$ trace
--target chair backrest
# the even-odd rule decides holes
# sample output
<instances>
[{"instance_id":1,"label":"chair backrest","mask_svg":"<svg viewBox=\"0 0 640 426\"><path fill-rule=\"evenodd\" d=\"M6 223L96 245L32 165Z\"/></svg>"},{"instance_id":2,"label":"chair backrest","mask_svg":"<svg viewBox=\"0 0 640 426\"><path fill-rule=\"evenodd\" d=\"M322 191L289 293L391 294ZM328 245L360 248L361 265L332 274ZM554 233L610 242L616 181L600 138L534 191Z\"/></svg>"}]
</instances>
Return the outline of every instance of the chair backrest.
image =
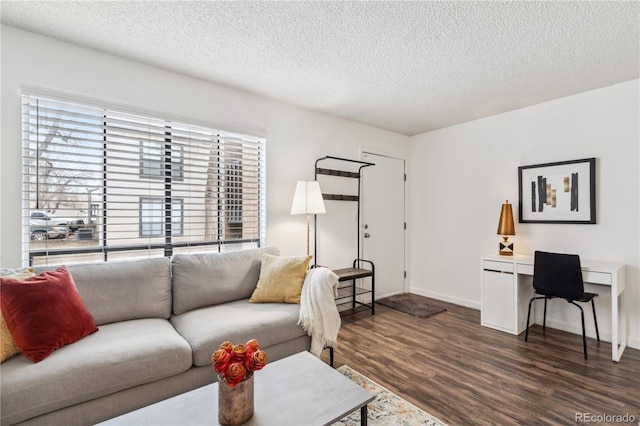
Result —
<instances>
[{"instance_id":1,"label":"chair backrest","mask_svg":"<svg viewBox=\"0 0 640 426\"><path fill-rule=\"evenodd\" d=\"M582 297L584 293L584 286L579 256L572 254L566 254L535 251L534 258L534 267L533 286L537 293L549 296L575 300Z\"/></svg>"}]
</instances>

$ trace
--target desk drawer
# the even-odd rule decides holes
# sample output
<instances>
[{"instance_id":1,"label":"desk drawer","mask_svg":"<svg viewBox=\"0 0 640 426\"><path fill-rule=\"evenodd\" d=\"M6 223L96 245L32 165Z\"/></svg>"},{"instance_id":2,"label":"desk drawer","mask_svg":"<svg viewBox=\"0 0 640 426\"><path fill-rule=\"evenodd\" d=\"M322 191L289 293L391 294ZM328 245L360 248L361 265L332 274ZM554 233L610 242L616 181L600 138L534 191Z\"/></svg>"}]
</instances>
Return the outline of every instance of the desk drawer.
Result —
<instances>
[{"instance_id":1,"label":"desk drawer","mask_svg":"<svg viewBox=\"0 0 640 426\"><path fill-rule=\"evenodd\" d=\"M588 283L610 285L612 284L612 278L610 273L599 272L584 270L582 270L583 282ZM523 264L517 264L517 273L523 275L534 275L534 269L533 265Z\"/></svg>"},{"instance_id":2,"label":"desk drawer","mask_svg":"<svg viewBox=\"0 0 640 426\"><path fill-rule=\"evenodd\" d=\"M501 262L497 261L483 260L483 269L491 271L502 272L513 273L514 270L512 262Z\"/></svg>"},{"instance_id":3,"label":"desk drawer","mask_svg":"<svg viewBox=\"0 0 640 426\"><path fill-rule=\"evenodd\" d=\"M525 264L518 264L517 267L517 272L518 274L529 275L533 275L534 271L534 269L533 265Z\"/></svg>"},{"instance_id":4,"label":"desk drawer","mask_svg":"<svg viewBox=\"0 0 640 426\"><path fill-rule=\"evenodd\" d=\"M583 270L582 274L584 283L589 283L609 285L613 284L612 283L612 278L610 273L587 271Z\"/></svg>"}]
</instances>

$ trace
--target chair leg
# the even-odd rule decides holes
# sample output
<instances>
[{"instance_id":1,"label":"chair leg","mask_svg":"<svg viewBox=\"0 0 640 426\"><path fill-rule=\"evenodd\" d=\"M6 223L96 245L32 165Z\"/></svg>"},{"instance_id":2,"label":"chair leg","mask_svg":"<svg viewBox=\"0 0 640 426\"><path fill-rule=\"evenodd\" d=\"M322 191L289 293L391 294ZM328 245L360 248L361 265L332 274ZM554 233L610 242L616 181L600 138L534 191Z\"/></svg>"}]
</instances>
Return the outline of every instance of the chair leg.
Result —
<instances>
[{"instance_id":1,"label":"chair leg","mask_svg":"<svg viewBox=\"0 0 640 426\"><path fill-rule=\"evenodd\" d=\"M584 312L581 306L572 301L570 301L570 303L576 306L580 309L581 316L582 330L583 344L584 358L587 359L587 347L586 340L585 327Z\"/></svg>"},{"instance_id":2,"label":"chair leg","mask_svg":"<svg viewBox=\"0 0 640 426\"><path fill-rule=\"evenodd\" d=\"M600 342L598 326L597 321L595 308L594 299L591 300L594 322L596 331L597 341Z\"/></svg>"},{"instance_id":3,"label":"chair leg","mask_svg":"<svg viewBox=\"0 0 640 426\"><path fill-rule=\"evenodd\" d=\"M547 304L547 300L549 300L545 297L544 301L544 305L543 322L543 330L547 329L546 328L546 322Z\"/></svg>"},{"instance_id":4,"label":"chair leg","mask_svg":"<svg viewBox=\"0 0 640 426\"><path fill-rule=\"evenodd\" d=\"M587 359L587 353L586 334L585 329L584 312L582 308L580 308L581 314L582 329L583 339L584 358Z\"/></svg>"},{"instance_id":5,"label":"chair leg","mask_svg":"<svg viewBox=\"0 0 640 426\"><path fill-rule=\"evenodd\" d=\"M528 339L528 334L529 330L530 318L532 304L535 299L533 298L531 298L529 304L527 318L526 328L525 339L525 343Z\"/></svg>"},{"instance_id":6,"label":"chair leg","mask_svg":"<svg viewBox=\"0 0 640 426\"><path fill-rule=\"evenodd\" d=\"M530 322L531 309L533 301L539 299L545 299L545 305L546 303L546 297L532 297L534 298L530 299L528 310L527 319L527 323L525 335L525 341L529 340L528 339L528 335Z\"/></svg>"}]
</instances>

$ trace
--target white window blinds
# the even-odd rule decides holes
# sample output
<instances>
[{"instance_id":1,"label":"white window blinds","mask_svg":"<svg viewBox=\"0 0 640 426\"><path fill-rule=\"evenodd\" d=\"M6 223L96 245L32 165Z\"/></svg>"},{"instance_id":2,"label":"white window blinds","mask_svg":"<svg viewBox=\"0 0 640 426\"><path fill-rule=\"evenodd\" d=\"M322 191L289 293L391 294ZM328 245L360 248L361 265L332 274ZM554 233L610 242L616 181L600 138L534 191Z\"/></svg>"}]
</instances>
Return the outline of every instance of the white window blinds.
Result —
<instances>
[{"instance_id":1,"label":"white window blinds","mask_svg":"<svg viewBox=\"0 0 640 426\"><path fill-rule=\"evenodd\" d=\"M23 196L25 255L31 265L103 261L136 257L168 256L179 252L235 250L261 246L264 239L265 217L265 139L105 108L46 98L24 95L23 100Z\"/></svg>"}]
</instances>

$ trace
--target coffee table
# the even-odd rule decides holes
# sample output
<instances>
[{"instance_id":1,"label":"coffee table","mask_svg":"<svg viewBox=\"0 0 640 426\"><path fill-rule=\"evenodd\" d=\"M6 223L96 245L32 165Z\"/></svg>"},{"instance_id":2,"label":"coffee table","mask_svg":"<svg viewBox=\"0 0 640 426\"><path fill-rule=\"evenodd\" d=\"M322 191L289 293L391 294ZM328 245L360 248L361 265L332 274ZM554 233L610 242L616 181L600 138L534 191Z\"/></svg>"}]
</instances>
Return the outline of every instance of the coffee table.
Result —
<instances>
[{"instance_id":1,"label":"coffee table","mask_svg":"<svg viewBox=\"0 0 640 426\"><path fill-rule=\"evenodd\" d=\"M264 369L254 373L254 415L245 425L329 425L358 409L361 409L361 425L367 425L367 404L376 397L308 352L302 352L269 364ZM214 383L131 412L104 422L100 425L218 425L218 383Z\"/></svg>"}]
</instances>

